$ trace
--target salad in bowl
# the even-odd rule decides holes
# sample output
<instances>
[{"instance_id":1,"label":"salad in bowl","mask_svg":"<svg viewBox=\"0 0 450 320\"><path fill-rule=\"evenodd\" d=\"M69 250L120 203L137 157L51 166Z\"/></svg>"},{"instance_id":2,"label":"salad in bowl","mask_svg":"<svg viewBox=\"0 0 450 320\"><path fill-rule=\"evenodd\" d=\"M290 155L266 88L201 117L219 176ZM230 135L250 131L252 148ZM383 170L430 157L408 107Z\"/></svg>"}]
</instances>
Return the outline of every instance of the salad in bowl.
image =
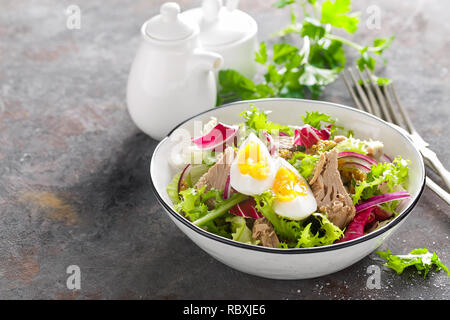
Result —
<instances>
[{"instance_id":1,"label":"salad in bowl","mask_svg":"<svg viewBox=\"0 0 450 320\"><path fill-rule=\"evenodd\" d=\"M175 174L166 188L174 210L192 224L218 236L250 245L283 249L321 247L356 239L383 227L396 217L402 206L411 196L408 190L409 167L410 161L394 154L385 154L383 141L358 138L350 129L338 125L338 120L327 114L313 110L300 114L291 114L291 125L283 125L271 120L269 111L261 110L251 104L248 109L240 113L241 123L224 123L213 117L207 122L194 125L194 136L182 138L169 152L168 161Z\"/></svg>"}]
</instances>

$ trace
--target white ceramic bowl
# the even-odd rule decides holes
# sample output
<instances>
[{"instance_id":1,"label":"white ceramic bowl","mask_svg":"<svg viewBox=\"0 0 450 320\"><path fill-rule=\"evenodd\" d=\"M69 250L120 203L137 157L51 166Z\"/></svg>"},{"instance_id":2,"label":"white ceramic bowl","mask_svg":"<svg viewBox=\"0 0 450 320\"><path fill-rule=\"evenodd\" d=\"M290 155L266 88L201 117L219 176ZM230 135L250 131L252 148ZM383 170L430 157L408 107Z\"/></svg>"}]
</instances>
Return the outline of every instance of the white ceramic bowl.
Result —
<instances>
[{"instance_id":1,"label":"white ceramic bowl","mask_svg":"<svg viewBox=\"0 0 450 320\"><path fill-rule=\"evenodd\" d=\"M293 99L261 99L261 100L237 102L207 111L187 120L174 129L186 129L193 133L193 120L208 121L212 115L222 122L229 124L235 124L244 121L238 114L249 108L249 103L253 103L260 109L273 111L269 116L272 121L288 125L301 124L301 116L307 111L320 111L338 119L338 123L348 129L352 129L358 138L380 140L385 144L385 153L393 157L398 156L411 160L409 190L411 197L394 220L385 226L363 237L346 242L321 247L290 249L270 248L241 243L212 234L194 225L171 208L172 203L166 192L166 188L175 173L168 164L167 157L174 143L167 137L158 144L152 156L150 167L151 178L155 193L159 201L177 227L201 248L215 258L227 265L243 272L267 278L280 279L304 279L317 277L339 271L353 264L368 255L382 244L404 221L416 204L423 190L425 183L425 172L423 160L419 152L408 138L393 126L374 116L356 109L328 102Z\"/></svg>"}]
</instances>

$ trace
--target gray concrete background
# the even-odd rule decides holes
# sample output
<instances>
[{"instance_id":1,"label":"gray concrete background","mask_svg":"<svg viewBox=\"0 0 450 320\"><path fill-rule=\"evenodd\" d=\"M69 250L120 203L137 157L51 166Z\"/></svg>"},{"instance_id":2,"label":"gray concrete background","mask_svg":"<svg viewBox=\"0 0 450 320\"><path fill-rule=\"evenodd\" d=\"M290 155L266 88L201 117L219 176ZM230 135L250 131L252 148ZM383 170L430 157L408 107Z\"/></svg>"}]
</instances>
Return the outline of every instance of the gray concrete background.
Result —
<instances>
[{"instance_id":1,"label":"gray concrete background","mask_svg":"<svg viewBox=\"0 0 450 320\"><path fill-rule=\"evenodd\" d=\"M443 272L433 273L426 279L412 271L399 276L390 270L382 268L380 289L367 289L367 266L383 264L374 253L343 271L316 279L301 281L275 281L247 275L229 268L210 257L183 235L167 217L152 194L148 173L149 161L156 143L135 127L126 111L125 92L128 72L139 41L139 28L147 18L157 13L161 1L86 1L40 1L0 0L0 299L323 299L450 299L449 279ZM389 66L379 72L395 79L399 93L414 123L445 164L449 168L450 40L449 1L355 1L354 8L362 13L363 25L354 37L363 43L377 37L394 34L397 38L386 54ZM446 265L450 265L449 239L450 223L448 206L427 188L406 223L380 248L403 254L416 247L425 247L437 252ZM288 22L288 10L274 10L268 0L242 0L241 8L254 16L260 26L260 40ZM326 89L323 100L353 105L340 78ZM71 3L81 7L81 30L67 30L65 10ZM81 269L81 290L68 291L66 267L77 264ZM381 30L369 30L364 23L368 16L367 7L375 3L381 10ZM198 5L199 1L179 1L183 10ZM431 177L442 185L438 177L430 172Z\"/></svg>"}]
</instances>

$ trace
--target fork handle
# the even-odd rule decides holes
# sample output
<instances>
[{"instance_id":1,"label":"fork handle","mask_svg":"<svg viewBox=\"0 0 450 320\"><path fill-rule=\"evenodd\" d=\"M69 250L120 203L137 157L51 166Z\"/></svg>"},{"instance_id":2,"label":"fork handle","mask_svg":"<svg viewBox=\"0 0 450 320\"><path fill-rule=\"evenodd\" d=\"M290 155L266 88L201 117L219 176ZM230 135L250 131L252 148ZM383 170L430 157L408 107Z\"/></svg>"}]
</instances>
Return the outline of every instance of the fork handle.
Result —
<instances>
[{"instance_id":1,"label":"fork handle","mask_svg":"<svg viewBox=\"0 0 450 320\"><path fill-rule=\"evenodd\" d=\"M450 191L450 172L446 169L433 151L425 147L424 147L420 149L421 152L423 157L431 163L437 173L440 175L447 186L447 187Z\"/></svg>"},{"instance_id":2,"label":"fork handle","mask_svg":"<svg viewBox=\"0 0 450 320\"><path fill-rule=\"evenodd\" d=\"M426 179L426 185L442 199L449 205L450 205L450 194L448 193L440 187L432 180L427 176Z\"/></svg>"}]
</instances>

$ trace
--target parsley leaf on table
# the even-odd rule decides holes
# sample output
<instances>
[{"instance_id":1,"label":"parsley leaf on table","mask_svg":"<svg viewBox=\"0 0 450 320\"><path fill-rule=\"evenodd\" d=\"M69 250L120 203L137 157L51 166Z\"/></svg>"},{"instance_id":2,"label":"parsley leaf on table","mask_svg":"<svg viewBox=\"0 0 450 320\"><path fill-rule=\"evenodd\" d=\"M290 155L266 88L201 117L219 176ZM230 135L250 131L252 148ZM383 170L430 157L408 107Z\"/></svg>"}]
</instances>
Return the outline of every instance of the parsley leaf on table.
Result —
<instances>
[{"instance_id":1,"label":"parsley leaf on table","mask_svg":"<svg viewBox=\"0 0 450 320\"><path fill-rule=\"evenodd\" d=\"M276 34L282 40L275 43L270 50L265 42L261 42L259 49L255 54L255 61L264 67L263 81L259 83L245 77L235 70L219 70L219 79L220 89L218 93L217 105L238 100L245 100L276 97L302 98L309 97L316 99L320 97L324 88L336 80L339 74L345 67L347 62L346 49L351 48L359 53L356 64L360 70L368 69L374 72L376 64L376 60L391 44L394 37L374 39L371 45L361 45L334 33L334 29L341 29L350 34L356 32L359 22L359 13L351 12L351 0L329 0L322 2L311 0L277 0L273 6L277 8L291 7L290 23ZM287 42L287 36L301 37L302 43L301 48ZM389 83L390 79L373 77L380 86ZM300 22L297 16L295 10L299 5L302 9L303 18Z\"/></svg>"},{"instance_id":2,"label":"parsley leaf on table","mask_svg":"<svg viewBox=\"0 0 450 320\"><path fill-rule=\"evenodd\" d=\"M425 278L434 265L436 267L436 271L443 270L447 273L447 276L450 276L450 272L448 268L442 263L435 252L431 253L428 249L424 248L413 249L408 255L393 255L390 250L385 251L377 251L376 253L381 257L388 261L383 265L394 270L399 274L403 273L404 269L411 266L415 266L418 271L424 271L424 278Z\"/></svg>"}]
</instances>

